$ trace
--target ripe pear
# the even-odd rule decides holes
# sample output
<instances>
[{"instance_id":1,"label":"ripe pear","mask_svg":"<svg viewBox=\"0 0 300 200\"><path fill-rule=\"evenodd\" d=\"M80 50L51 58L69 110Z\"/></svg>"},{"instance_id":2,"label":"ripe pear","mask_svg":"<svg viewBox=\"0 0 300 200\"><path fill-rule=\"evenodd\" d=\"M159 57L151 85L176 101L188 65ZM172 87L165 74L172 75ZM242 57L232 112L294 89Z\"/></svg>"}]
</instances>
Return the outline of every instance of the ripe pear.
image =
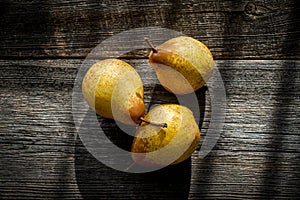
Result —
<instances>
[{"instance_id":1,"label":"ripe pear","mask_svg":"<svg viewBox=\"0 0 300 200\"><path fill-rule=\"evenodd\" d=\"M100 116L117 120L125 124L132 125L140 123L140 119L144 114L145 107L144 104L144 92L142 80L139 75L131 65L119 59L105 59L107 60L102 60L92 65L86 73L82 83L82 93L89 106Z\"/></svg>"},{"instance_id":2,"label":"ripe pear","mask_svg":"<svg viewBox=\"0 0 300 200\"><path fill-rule=\"evenodd\" d=\"M199 144L200 138L200 130L194 118L192 111L186 107L176 104L162 104L151 109L144 118L144 120L137 129L136 135L132 145L132 157L135 163L144 166L164 166L181 162L190 157Z\"/></svg>"},{"instance_id":3,"label":"ripe pear","mask_svg":"<svg viewBox=\"0 0 300 200\"><path fill-rule=\"evenodd\" d=\"M173 93L178 94L186 94L191 93L205 85L208 80L211 76L213 71L214 64L213 57L209 49L201 42L191 37L184 36L180 36L171 39L156 47L151 44L148 39L146 39L152 50L149 55L149 62L155 71L158 79L163 87L167 90Z\"/></svg>"}]
</instances>

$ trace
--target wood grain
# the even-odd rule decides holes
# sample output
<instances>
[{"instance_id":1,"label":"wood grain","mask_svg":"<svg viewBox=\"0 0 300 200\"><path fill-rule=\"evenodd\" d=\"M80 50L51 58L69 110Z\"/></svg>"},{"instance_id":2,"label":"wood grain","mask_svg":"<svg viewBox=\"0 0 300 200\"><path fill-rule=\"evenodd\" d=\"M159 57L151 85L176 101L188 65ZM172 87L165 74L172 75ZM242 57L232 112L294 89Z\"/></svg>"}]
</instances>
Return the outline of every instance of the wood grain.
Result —
<instances>
[{"instance_id":1,"label":"wood grain","mask_svg":"<svg viewBox=\"0 0 300 200\"><path fill-rule=\"evenodd\" d=\"M141 1L123 0L111 1L81 0L37 1L0 0L0 103L1 107L0 128L0 199L173 199L299 199L300 193L300 100L299 7L296 0L272 1L253 0L225 1L219 0L191 1L155 0ZM199 39L207 45L212 52L222 76L226 91L226 117L223 131L214 149L203 159L198 158L199 150L206 136L211 120L211 106L210 91L206 86L196 92L201 112L200 117L201 139L200 146L190 159L178 165L170 166L154 172L139 174L120 172L105 165L93 157L77 135L72 108L72 95L75 79L83 61L93 48L109 37L123 31L150 26L168 28ZM167 92L158 84L154 72L146 61L149 49L139 49L134 52L129 52L121 57L134 66L141 76L145 87L145 102L147 107L156 104L177 102L176 97ZM122 132L112 120L104 119L98 116L99 124L104 130L108 138L116 145L126 150L130 149L132 138ZM116 51L128 41L114 41L111 50ZM132 42L140 42L133 35ZM87 124L90 120L85 118Z\"/></svg>"},{"instance_id":2,"label":"wood grain","mask_svg":"<svg viewBox=\"0 0 300 200\"><path fill-rule=\"evenodd\" d=\"M191 159L179 165L168 167L159 171L143 174L133 174L116 171L96 160L86 149L79 138L74 137L76 131L72 116L72 91L75 78L83 59L9 60L0 60L0 102L1 106L0 129L0 160L0 199L53 199L57 198L70 199L222 199L257 199L276 198L295 199L299 198L300 172L300 137L299 130L300 62L296 60L219 60L215 62L222 75L226 90L227 100L226 119L224 129L213 151L205 159L199 159L196 151ZM150 83L155 79L155 75L145 59L126 60L134 65L146 84L145 93L146 102L161 103L174 99L159 86L156 91L158 98L150 99L154 91ZM203 90L205 105L203 120L201 124L201 135L204 140L210 121L210 104L209 91ZM120 144L127 145L121 133L112 138ZM117 130L106 121L108 129Z\"/></svg>"},{"instance_id":3,"label":"wood grain","mask_svg":"<svg viewBox=\"0 0 300 200\"><path fill-rule=\"evenodd\" d=\"M108 37L129 29L153 26L167 28L178 31L202 41L209 47L216 59L299 59L299 7L295 0L276 1L278 0L264 1L259 0L251 1L246 0L234 1L214 1L210 0L202 1L182 1L152 0L140 2L119 0L115 1L97 1L93 0L41 1L36 0L28 1L6 0L0 2L0 58L23 58L27 57L36 58L84 58L95 46ZM123 45L119 41L118 45Z\"/></svg>"}]
</instances>

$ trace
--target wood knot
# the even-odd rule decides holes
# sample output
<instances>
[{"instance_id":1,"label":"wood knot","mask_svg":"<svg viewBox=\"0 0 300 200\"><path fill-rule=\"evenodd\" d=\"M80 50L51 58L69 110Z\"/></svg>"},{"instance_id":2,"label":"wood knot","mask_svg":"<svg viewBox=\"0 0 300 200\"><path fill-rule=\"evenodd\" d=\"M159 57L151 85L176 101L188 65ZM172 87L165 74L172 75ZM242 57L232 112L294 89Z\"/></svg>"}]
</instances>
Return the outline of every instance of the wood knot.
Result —
<instances>
[{"instance_id":1,"label":"wood knot","mask_svg":"<svg viewBox=\"0 0 300 200\"><path fill-rule=\"evenodd\" d=\"M255 4L253 3L247 3L245 7L245 13L255 15L255 14L257 10L257 8Z\"/></svg>"},{"instance_id":2,"label":"wood knot","mask_svg":"<svg viewBox=\"0 0 300 200\"><path fill-rule=\"evenodd\" d=\"M245 6L244 11L246 14L256 17L261 17L277 12L265 6L259 5L257 5L253 3L247 3Z\"/></svg>"}]
</instances>

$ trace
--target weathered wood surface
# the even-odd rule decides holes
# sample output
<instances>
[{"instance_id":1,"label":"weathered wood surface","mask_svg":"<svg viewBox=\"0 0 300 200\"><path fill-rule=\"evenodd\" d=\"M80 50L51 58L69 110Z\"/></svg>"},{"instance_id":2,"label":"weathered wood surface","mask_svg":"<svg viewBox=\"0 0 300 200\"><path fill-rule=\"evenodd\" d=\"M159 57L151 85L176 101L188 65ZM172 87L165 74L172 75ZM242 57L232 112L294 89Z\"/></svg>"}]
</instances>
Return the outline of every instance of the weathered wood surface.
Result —
<instances>
[{"instance_id":1,"label":"weathered wood surface","mask_svg":"<svg viewBox=\"0 0 300 200\"><path fill-rule=\"evenodd\" d=\"M280 1L276 0L266 1L257 0L251 1L246 0L234 1L211 0L199 1L182 1L152 0L140 2L132 1L98 1L92 0L44 1L34 0L30 1L2 0L0 4L0 57L4 58L37 57L59 58L74 57L84 58L95 46L108 37L119 32L135 28L154 26L172 29L183 33L201 40L211 49L215 58L222 59L299 59L299 7L296 0L290 0Z\"/></svg>"},{"instance_id":2,"label":"weathered wood surface","mask_svg":"<svg viewBox=\"0 0 300 200\"><path fill-rule=\"evenodd\" d=\"M37 1L0 0L0 7L0 146L0 199L178 199L300 199L300 104L299 5L296 0L272 1L257 0L221 1L180 1L152 0L140 2L128 0L106 1L85 0L57 1ZM227 98L226 119L224 129L213 151L203 159L198 158L198 151L186 162L154 172L142 174L134 174L121 172L111 169L95 159L87 150L79 138L75 139L76 131L72 114L72 94L75 77L83 60L94 47L110 36L126 30L150 26L163 27L178 31L201 40L211 49L224 81ZM128 61L135 66L141 75L145 84L145 99L147 105L158 103L176 102L174 97L158 86L152 84L155 77L145 58L148 51L143 48L140 52L127 55ZM211 118L210 91L204 88L197 93L202 110L200 123L202 142L205 137ZM100 119L107 129L111 140L124 149L129 149L131 138L121 133L111 121ZM122 41L117 41L115 46L123 46Z\"/></svg>"},{"instance_id":3,"label":"weathered wood surface","mask_svg":"<svg viewBox=\"0 0 300 200\"><path fill-rule=\"evenodd\" d=\"M179 165L173 166L154 172L143 174L133 174L116 171L99 162L88 152L79 139L75 140L76 129L73 122L71 106L73 84L78 70L83 60L77 59L61 59L49 60L0 60L0 102L1 106L0 131L0 195L1 199L52 199L56 198L71 199L216 199L260 199L275 198L298 199L300 192L300 126L299 122L300 104L300 62L295 60L248 60L218 60L215 65L220 69L226 89L227 103L225 127L213 151L205 159L199 159L196 151L191 159ZM146 84L156 77L145 59L127 60L134 65ZM205 99L204 119L201 124L202 138L204 138L210 121L210 106L209 91L205 90L199 91ZM158 88L154 102L174 101L162 88ZM121 133L112 138L125 148L129 141ZM150 97L154 92L149 85L145 90L146 103L150 101Z\"/></svg>"}]
</instances>

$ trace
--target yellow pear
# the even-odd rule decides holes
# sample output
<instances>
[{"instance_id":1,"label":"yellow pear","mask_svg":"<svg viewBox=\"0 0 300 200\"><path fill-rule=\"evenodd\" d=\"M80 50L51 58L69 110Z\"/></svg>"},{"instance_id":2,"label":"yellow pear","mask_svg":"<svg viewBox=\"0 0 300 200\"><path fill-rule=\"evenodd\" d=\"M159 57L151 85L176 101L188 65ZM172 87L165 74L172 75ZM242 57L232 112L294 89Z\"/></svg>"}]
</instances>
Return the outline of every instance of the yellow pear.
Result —
<instances>
[{"instance_id":1,"label":"yellow pear","mask_svg":"<svg viewBox=\"0 0 300 200\"><path fill-rule=\"evenodd\" d=\"M82 92L84 97L88 104L97 114L102 116L102 117L114 119L123 123L131 125L140 123L140 119L144 114L145 107L144 106L144 92L142 80L139 75L131 65L119 59L105 59L107 60L102 60L92 65L86 73L82 83Z\"/></svg>"},{"instance_id":2,"label":"yellow pear","mask_svg":"<svg viewBox=\"0 0 300 200\"><path fill-rule=\"evenodd\" d=\"M154 69L159 80L162 86L167 90L173 93L178 94L185 94L190 93L204 86L212 74L214 65L213 57L209 49L201 42L191 37L184 36L180 36L171 39L156 47L151 44L147 38L146 40L152 50L149 56L149 62Z\"/></svg>"},{"instance_id":3,"label":"yellow pear","mask_svg":"<svg viewBox=\"0 0 300 200\"><path fill-rule=\"evenodd\" d=\"M132 157L135 163L144 166L164 166L181 162L190 157L199 144L200 138L200 130L194 118L192 111L186 107L176 104L162 104L151 109L143 119L143 123L138 127L136 135L132 145Z\"/></svg>"}]
</instances>

